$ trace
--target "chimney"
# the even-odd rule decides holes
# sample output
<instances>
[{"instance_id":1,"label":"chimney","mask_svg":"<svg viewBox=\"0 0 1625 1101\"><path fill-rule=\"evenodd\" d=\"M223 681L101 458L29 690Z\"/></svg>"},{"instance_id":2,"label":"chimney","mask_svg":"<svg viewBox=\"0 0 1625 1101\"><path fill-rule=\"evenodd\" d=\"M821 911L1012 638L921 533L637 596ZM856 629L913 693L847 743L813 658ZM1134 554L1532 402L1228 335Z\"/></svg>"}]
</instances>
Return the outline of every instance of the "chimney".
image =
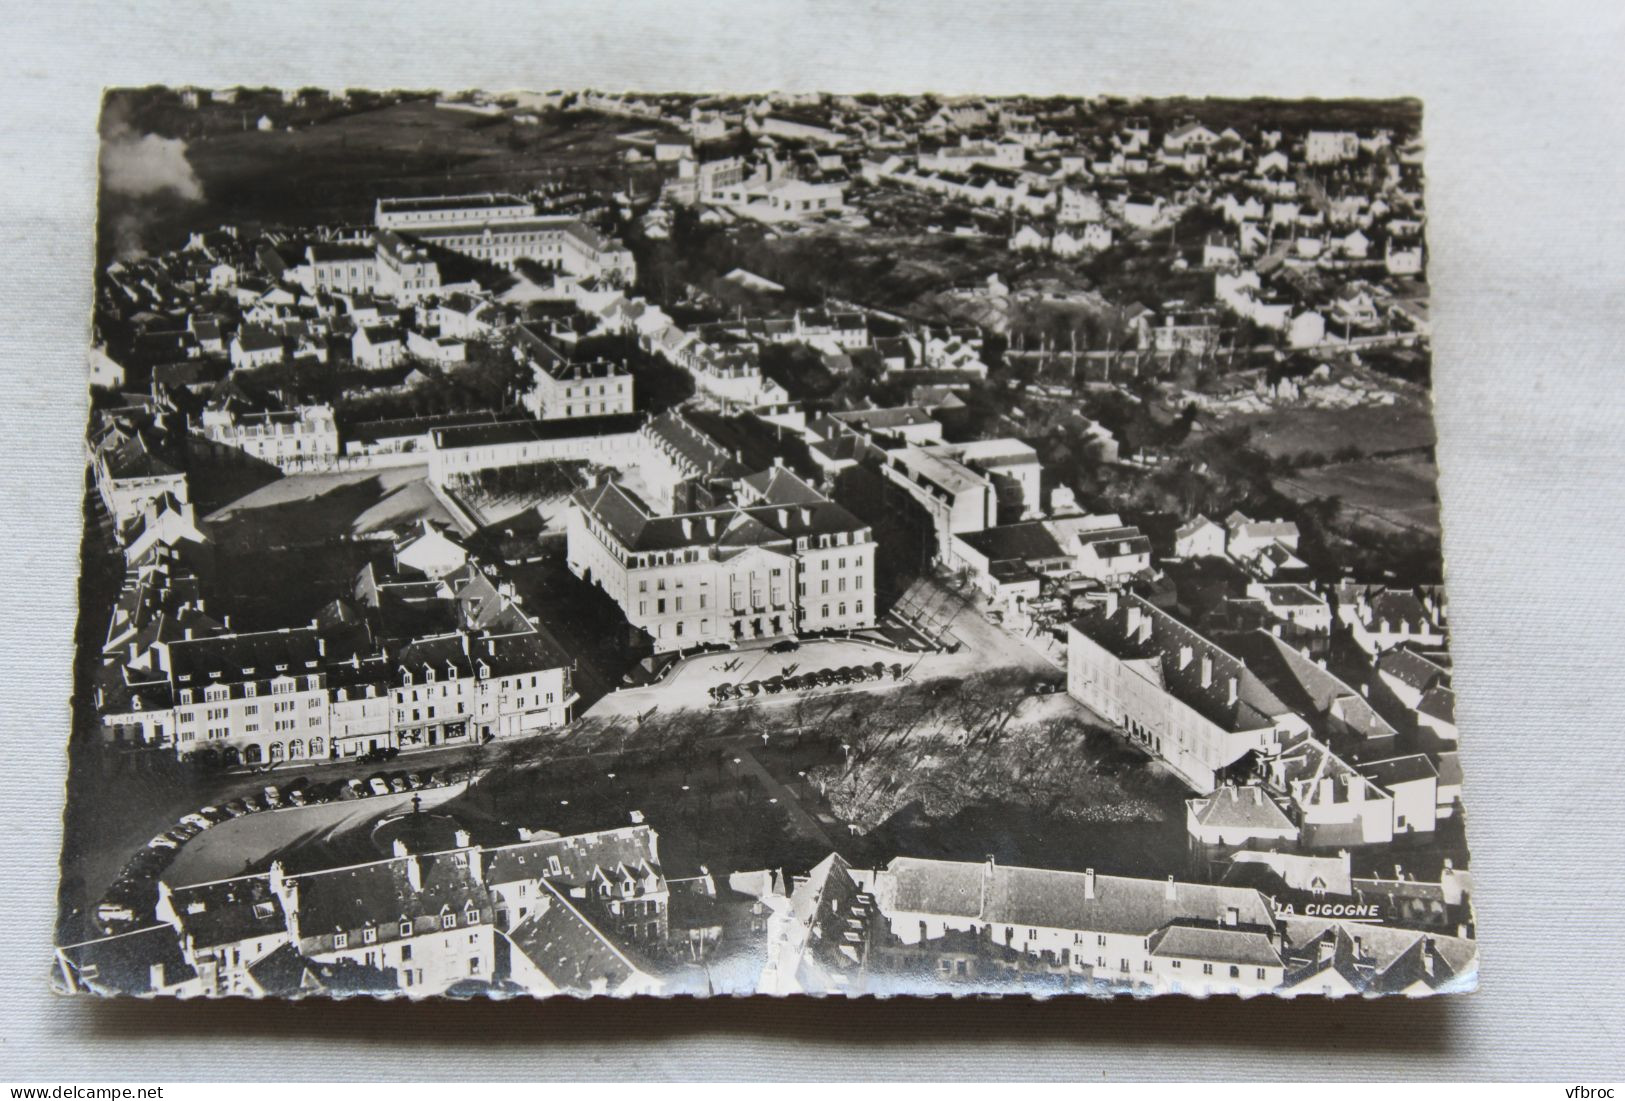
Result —
<instances>
[{"instance_id":1,"label":"chimney","mask_svg":"<svg viewBox=\"0 0 1625 1101\"><path fill-rule=\"evenodd\" d=\"M812 509L808 506L803 506L800 508L801 520L804 525L810 525L812 518Z\"/></svg>"},{"instance_id":2,"label":"chimney","mask_svg":"<svg viewBox=\"0 0 1625 1101\"><path fill-rule=\"evenodd\" d=\"M1225 909L1224 924L1227 926L1234 927L1239 925L1239 907L1231 906Z\"/></svg>"},{"instance_id":3,"label":"chimney","mask_svg":"<svg viewBox=\"0 0 1625 1101\"><path fill-rule=\"evenodd\" d=\"M1138 605L1127 605L1126 610L1126 635L1132 638L1138 634L1142 616L1142 612Z\"/></svg>"},{"instance_id":4,"label":"chimney","mask_svg":"<svg viewBox=\"0 0 1625 1101\"><path fill-rule=\"evenodd\" d=\"M1201 659L1201 687L1206 688L1211 687L1213 674L1213 665L1211 655L1205 653Z\"/></svg>"},{"instance_id":5,"label":"chimney","mask_svg":"<svg viewBox=\"0 0 1625 1101\"><path fill-rule=\"evenodd\" d=\"M459 829L454 832L454 846L460 848L466 848L470 846L471 842L470 836L466 830Z\"/></svg>"},{"instance_id":6,"label":"chimney","mask_svg":"<svg viewBox=\"0 0 1625 1101\"><path fill-rule=\"evenodd\" d=\"M470 638L467 632L460 632L459 636L461 644L465 657L470 656Z\"/></svg>"},{"instance_id":7,"label":"chimney","mask_svg":"<svg viewBox=\"0 0 1625 1101\"><path fill-rule=\"evenodd\" d=\"M405 859L407 876L410 887L414 892L421 892L423 888L423 882L421 865L419 859L415 856L408 855Z\"/></svg>"},{"instance_id":8,"label":"chimney","mask_svg":"<svg viewBox=\"0 0 1625 1101\"><path fill-rule=\"evenodd\" d=\"M1329 776L1320 778L1316 802L1322 805L1328 805L1335 802L1335 790L1334 779Z\"/></svg>"},{"instance_id":9,"label":"chimney","mask_svg":"<svg viewBox=\"0 0 1625 1101\"><path fill-rule=\"evenodd\" d=\"M773 458L773 467L777 469L782 469L784 465L782 456L775 455Z\"/></svg>"},{"instance_id":10,"label":"chimney","mask_svg":"<svg viewBox=\"0 0 1625 1101\"><path fill-rule=\"evenodd\" d=\"M326 644L325 637L319 636L317 638L317 643L318 655L322 657L326 657Z\"/></svg>"},{"instance_id":11,"label":"chimney","mask_svg":"<svg viewBox=\"0 0 1625 1101\"><path fill-rule=\"evenodd\" d=\"M229 632L231 629L231 618L229 614L222 616L222 625L225 630Z\"/></svg>"},{"instance_id":12,"label":"chimney","mask_svg":"<svg viewBox=\"0 0 1625 1101\"><path fill-rule=\"evenodd\" d=\"M1227 703L1232 706L1237 703L1239 694L1239 677L1229 677L1227 683Z\"/></svg>"},{"instance_id":13,"label":"chimney","mask_svg":"<svg viewBox=\"0 0 1625 1101\"><path fill-rule=\"evenodd\" d=\"M1091 900L1095 898L1096 877L1094 868L1087 868L1084 873L1084 877L1083 882L1085 899Z\"/></svg>"},{"instance_id":14,"label":"chimney","mask_svg":"<svg viewBox=\"0 0 1625 1101\"><path fill-rule=\"evenodd\" d=\"M692 539L694 530L693 521L690 517L684 517L681 521L682 528L685 539Z\"/></svg>"},{"instance_id":15,"label":"chimney","mask_svg":"<svg viewBox=\"0 0 1625 1101\"><path fill-rule=\"evenodd\" d=\"M1318 943L1318 960L1323 963L1331 960L1335 954L1335 938L1323 936Z\"/></svg>"},{"instance_id":16,"label":"chimney","mask_svg":"<svg viewBox=\"0 0 1625 1101\"><path fill-rule=\"evenodd\" d=\"M161 990L165 985L165 964L161 961L149 965L149 984L153 991Z\"/></svg>"},{"instance_id":17,"label":"chimney","mask_svg":"<svg viewBox=\"0 0 1625 1101\"><path fill-rule=\"evenodd\" d=\"M1432 937L1423 937L1421 957L1423 968L1426 974L1431 977L1435 974L1436 947Z\"/></svg>"},{"instance_id":18,"label":"chimney","mask_svg":"<svg viewBox=\"0 0 1625 1101\"><path fill-rule=\"evenodd\" d=\"M716 518L713 514L705 517L705 525L708 536L716 536Z\"/></svg>"},{"instance_id":19,"label":"chimney","mask_svg":"<svg viewBox=\"0 0 1625 1101\"><path fill-rule=\"evenodd\" d=\"M1177 901L1177 892L1175 880L1173 876L1169 875L1166 880L1164 892L1164 897L1166 901L1171 903Z\"/></svg>"},{"instance_id":20,"label":"chimney","mask_svg":"<svg viewBox=\"0 0 1625 1101\"><path fill-rule=\"evenodd\" d=\"M1358 959L1364 957L1363 940L1361 936L1356 935L1352 937L1354 956Z\"/></svg>"},{"instance_id":21,"label":"chimney","mask_svg":"<svg viewBox=\"0 0 1625 1101\"><path fill-rule=\"evenodd\" d=\"M392 843L392 856L396 858L403 858L409 855L409 851L403 839L396 837Z\"/></svg>"}]
</instances>

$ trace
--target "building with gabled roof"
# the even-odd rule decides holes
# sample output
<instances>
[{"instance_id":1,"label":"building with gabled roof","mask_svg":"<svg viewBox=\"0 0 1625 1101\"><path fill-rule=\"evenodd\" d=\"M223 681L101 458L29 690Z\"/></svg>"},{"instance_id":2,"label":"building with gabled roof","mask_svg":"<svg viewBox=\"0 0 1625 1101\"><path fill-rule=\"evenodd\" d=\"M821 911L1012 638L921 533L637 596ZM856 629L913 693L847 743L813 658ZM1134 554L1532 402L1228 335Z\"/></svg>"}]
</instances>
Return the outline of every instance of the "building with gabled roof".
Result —
<instances>
[{"instance_id":1,"label":"building with gabled roof","mask_svg":"<svg viewBox=\"0 0 1625 1101\"><path fill-rule=\"evenodd\" d=\"M795 883L789 894L788 905L774 912L767 927L766 963L757 985L758 992L776 994L856 994L865 990L868 977L870 948L876 914L874 901L854 877L853 869L841 855L833 852Z\"/></svg>"},{"instance_id":2,"label":"building with gabled roof","mask_svg":"<svg viewBox=\"0 0 1625 1101\"><path fill-rule=\"evenodd\" d=\"M1101 986L1121 991L1180 990L1192 993L1259 993L1278 986L1285 972L1274 917L1268 901L1254 889L1121 876L1002 865L993 861L961 862L897 856L884 869L851 871L856 886L870 896L891 937L907 945L927 944L955 933L971 933L994 946L1091 978Z\"/></svg>"},{"instance_id":3,"label":"building with gabled roof","mask_svg":"<svg viewBox=\"0 0 1625 1101\"><path fill-rule=\"evenodd\" d=\"M1297 824L1264 788L1255 784L1241 785L1225 784L1208 795L1187 800L1187 832L1193 842L1212 847L1240 846L1252 841L1276 842L1281 841L1296 842L1300 834Z\"/></svg>"},{"instance_id":4,"label":"building with gabled roof","mask_svg":"<svg viewBox=\"0 0 1625 1101\"><path fill-rule=\"evenodd\" d=\"M1092 710L1124 728L1135 743L1164 762L1199 794L1215 789L1225 769L1247 756L1271 753L1308 731L1310 726L1239 659L1137 595L1111 592L1068 628L1068 692Z\"/></svg>"},{"instance_id":5,"label":"building with gabled roof","mask_svg":"<svg viewBox=\"0 0 1625 1101\"><path fill-rule=\"evenodd\" d=\"M782 470L773 469L740 497L753 503L660 515L625 487L612 480L573 495L567 529L567 560L572 573L603 588L619 604L631 625L652 637L656 651L678 650L703 643L732 642L833 629L848 630L874 626L874 577L876 546L871 529L847 511Z\"/></svg>"}]
</instances>

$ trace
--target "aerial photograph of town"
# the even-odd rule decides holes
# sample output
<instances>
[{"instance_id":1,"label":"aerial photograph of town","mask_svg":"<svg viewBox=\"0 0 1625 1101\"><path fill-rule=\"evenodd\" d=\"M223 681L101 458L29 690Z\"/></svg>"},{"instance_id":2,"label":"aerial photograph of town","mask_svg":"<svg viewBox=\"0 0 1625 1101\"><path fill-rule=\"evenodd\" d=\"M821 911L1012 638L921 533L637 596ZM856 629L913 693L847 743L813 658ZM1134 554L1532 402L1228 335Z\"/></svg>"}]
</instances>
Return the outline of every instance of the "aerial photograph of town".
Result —
<instances>
[{"instance_id":1,"label":"aerial photograph of town","mask_svg":"<svg viewBox=\"0 0 1625 1101\"><path fill-rule=\"evenodd\" d=\"M1431 995L1474 990L1478 966L1436 491L1422 105L1417 102L151 87L108 91L103 102L73 715L52 984L64 993L190 997L672 995Z\"/></svg>"}]
</instances>

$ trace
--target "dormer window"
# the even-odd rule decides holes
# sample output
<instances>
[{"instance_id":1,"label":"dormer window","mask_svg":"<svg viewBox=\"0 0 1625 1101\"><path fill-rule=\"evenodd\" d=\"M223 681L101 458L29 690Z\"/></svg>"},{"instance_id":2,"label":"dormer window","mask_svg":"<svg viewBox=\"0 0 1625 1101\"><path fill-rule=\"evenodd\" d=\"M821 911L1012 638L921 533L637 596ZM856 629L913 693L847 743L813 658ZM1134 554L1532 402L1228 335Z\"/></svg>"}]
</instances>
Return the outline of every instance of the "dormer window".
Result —
<instances>
[{"instance_id":1,"label":"dormer window","mask_svg":"<svg viewBox=\"0 0 1625 1101\"><path fill-rule=\"evenodd\" d=\"M403 918L399 924L399 936L403 938L412 936L413 931L413 925L411 919Z\"/></svg>"},{"instance_id":2,"label":"dormer window","mask_svg":"<svg viewBox=\"0 0 1625 1101\"><path fill-rule=\"evenodd\" d=\"M372 944L376 942L377 936L377 932L376 928L368 928L363 930L363 942L366 944Z\"/></svg>"},{"instance_id":3,"label":"dormer window","mask_svg":"<svg viewBox=\"0 0 1625 1101\"><path fill-rule=\"evenodd\" d=\"M427 683L433 683L436 679L436 672L431 668L426 668L425 677Z\"/></svg>"},{"instance_id":4,"label":"dormer window","mask_svg":"<svg viewBox=\"0 0 1625 1101\"><path fill-rule=\"evenodd\" d=\"M334 945L335 949L343 949L347 947L348 941L348 936L344 933L337 933L334 938Z\"/></svg>"},{"instance_id":5,"label":"dormer window","mask_svg":"<svg viewBox=\"0 0 1625 1101\"><path fill-rule=\"evenodd\" d=\"M442 929L451 929L455 927L456 923L456 916L452 913L447 913L442 916Z\"/></svg>"}]
</instances>

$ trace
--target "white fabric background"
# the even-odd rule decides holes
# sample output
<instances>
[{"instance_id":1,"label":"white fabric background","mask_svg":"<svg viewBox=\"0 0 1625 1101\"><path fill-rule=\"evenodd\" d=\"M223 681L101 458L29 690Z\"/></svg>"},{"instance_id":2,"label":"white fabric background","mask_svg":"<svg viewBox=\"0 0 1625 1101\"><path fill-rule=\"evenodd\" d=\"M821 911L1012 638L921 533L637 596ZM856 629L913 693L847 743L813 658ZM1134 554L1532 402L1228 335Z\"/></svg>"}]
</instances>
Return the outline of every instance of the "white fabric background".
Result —
<instances>
[{"instance_id":1,"label":"white fabric background","mask_svg":"<svg viewBox=\"0 0 1625 1101\"><path fill-rule=\"evenodd\" d=\"M0 260L4 475L3 752L0 771L0 1079L768 1077L1533 1077L1573 1081L1621 1076L1621 715L1625 712L1621 462L1625 455L1620 356L1625 296L1624 15L1619 4L1471 2L931 5L708 3L549 6L379 2L174 5L4 3L0 49L4 242ZM1426 110L1440 458L1470 825L1484 961L1479 994L1418 1004L963 1002L406 1005L102 1004L47 993L76 564L99 85L152 83L670 89L1422 96Z\"/></svg>"}]
</instances>

